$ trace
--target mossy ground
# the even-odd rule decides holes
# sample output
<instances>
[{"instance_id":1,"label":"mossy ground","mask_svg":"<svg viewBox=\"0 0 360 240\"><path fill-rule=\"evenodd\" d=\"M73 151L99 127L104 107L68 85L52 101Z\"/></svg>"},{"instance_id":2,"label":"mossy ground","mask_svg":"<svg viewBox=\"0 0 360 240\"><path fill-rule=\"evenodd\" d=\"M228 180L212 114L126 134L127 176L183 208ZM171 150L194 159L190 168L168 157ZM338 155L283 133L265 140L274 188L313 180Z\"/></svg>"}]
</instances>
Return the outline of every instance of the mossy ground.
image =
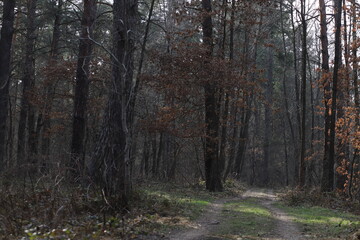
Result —
<instances>
[{"instance_id":1,"label":"mossy ground","mask_svg":"<svg viewBox=\"0 0 360 240\"><path fill-rule=\"evenodd\" d=\"M277 203L276 207L280 208L286 212L295 219L293 220L298 223L304 235L310 238L319 239L324 239L335 238L344 239L353 233L360 229L360 216L344 212L341 210L336 210L315 206L288 206L283 203Z\"/></svg>"},{"instance_id":2,"label":"mossy ground","mask_svg":"<svg viewBox=\"0 0 360 240\"><path fill-rule=\"evenodd\" d=\"M252 198L248 198L229 202L225 204L222 213L222 220L219 225L216 229L216 233L212 234L215 236L221 237L225 239L259 239L270 236L274 229L276 223L272 217L271 212L266 208L260 204L258 200Z\"/></svg>"}]
</instances>

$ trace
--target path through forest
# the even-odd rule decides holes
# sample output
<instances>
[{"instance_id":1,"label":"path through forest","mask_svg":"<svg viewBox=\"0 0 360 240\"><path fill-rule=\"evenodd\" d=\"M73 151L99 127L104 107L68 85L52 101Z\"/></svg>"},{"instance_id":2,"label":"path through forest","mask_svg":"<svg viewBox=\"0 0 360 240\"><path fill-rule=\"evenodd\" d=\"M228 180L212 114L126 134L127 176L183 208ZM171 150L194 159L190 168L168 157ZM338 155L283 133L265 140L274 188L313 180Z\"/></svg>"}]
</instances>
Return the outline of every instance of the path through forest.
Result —
<instances>
[{"instance_id":1,"label":"path through forest","mask_svg":"<svg viewBox=\"0 0 360 240\"><path fill-rule=\"evenodd\" d=\"M226 203L233 202L239 202L249 198L253 199L262 207L266 208L271 212L271 216L274 222L275 228L272 232L267 233L263 236L250 239L256 239L289 240L287 239L293 240L302 239L300 230L288 215L280 209L274 206L274 203L278 200L272 190L256 189L252 189L245 192L240 198L234 199L221 199L214 202L210 206L200 219L196 223L197 227L189 230L180 231L170 236L169 240L215 240L228 239L228 238L220 236L217 232L222 221L225 221L224 217L221 213ZM240 239L249 239L246 237L244 238L237 238ZM262 226L258 226L260 230ZM241 233L245 235L247 233Z\"/></svg>"}]
</instances>

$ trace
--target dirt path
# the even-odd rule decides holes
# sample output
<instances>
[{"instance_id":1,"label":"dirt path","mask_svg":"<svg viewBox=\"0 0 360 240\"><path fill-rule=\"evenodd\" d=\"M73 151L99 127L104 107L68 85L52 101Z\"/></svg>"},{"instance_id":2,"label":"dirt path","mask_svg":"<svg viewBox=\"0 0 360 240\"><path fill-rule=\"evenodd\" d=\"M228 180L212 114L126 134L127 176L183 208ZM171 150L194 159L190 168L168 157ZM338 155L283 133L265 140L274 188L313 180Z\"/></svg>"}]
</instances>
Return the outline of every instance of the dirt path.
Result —
<instances>
[{"instance_id":1,"label":"dirt path","mask_svg":"<svg viewBox=\"0 0 360 240\"><path fill-rule=\"evenodd\" d=\"M298 240L303 239L300 231L297 226L287 214L280 209L274 206L273 203L277 201L277 199L272 190L261 190L254 189L246 191L243 195L242 198L255 198L258 204L268 209L271 213L274 219L276 227L273 232L268 234L276 237L266 238L257 238L255 239L288 240ZM211 237L216 233L217 226L222 222L221 213L225 203L231 201L241 201L241 198L236 199L220 199L211 204L207 211L203 215L196 223L195 228L178 232L170 236L168 239L173 240L219 240L224 238Z\"/></svg>"},{"instance_id":2,"label":"dirt path","mask_svg":"<svg viewBox=\"0 0 360 240\"><path fill-rule=\"evenodd\" d=\"M215 240L215 238L211 238L208 236L212 231L216 225L220 224L220 214L225 203L228 201L235 200L233 199L220 199L209 205L211 206L206 210L206 211L201 218L196 221L196 227L190 230L182 231L170 236L169 240L208 240L213 239Z\"/></svg>"},{"instance_id":3,"label":"dirt path","mask_svg":"<svg viewBox=\"0 0 360 240\"><path fill-rule=\"evenodd\" d=\"M301 232L298 227L293 221L293 219L280 209L274 206L273 203L277 201L277 197L274 194L272 190L256 190L252 189L245 192L242 197L246 198L250 197L253 198L258 199L260 204L270 210L272 215L276 221L276 229L274 233L278 238L275 239L288 240L298 240L303 239Z\"/></svg>"}]
</instances>

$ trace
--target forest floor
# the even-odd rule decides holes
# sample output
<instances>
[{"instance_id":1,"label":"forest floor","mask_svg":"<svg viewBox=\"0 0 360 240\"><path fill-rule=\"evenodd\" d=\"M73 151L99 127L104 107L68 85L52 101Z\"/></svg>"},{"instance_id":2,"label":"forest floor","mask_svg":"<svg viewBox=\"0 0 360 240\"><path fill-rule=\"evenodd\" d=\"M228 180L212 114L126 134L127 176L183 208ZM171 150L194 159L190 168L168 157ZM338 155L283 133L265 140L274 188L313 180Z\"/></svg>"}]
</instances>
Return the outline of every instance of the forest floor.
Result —
<instances>
[{"instance_id":1,"label":"forest floor","mask_svg":"<svg viewBox=\"0 0 360 240\"><path fill-rule=\"evenodd\" d=\"M171 240L203 240L238 239L291 239L295 240L303 238L300 229L290 216L273 204L279 200L271 190L267 189L249 189L238 198L226 199L220 199L211 204L201 218L196 221L196 228L183 230L173 234L168 238ZM240 226L243 224L238 221L244 221L246 226Z\"/></svg>"},{"instance_id":2,"label":"forest floor","mask_svg":"<svg viewBox=\"0 0 360 240\"><path fill-rule=\"evenodd\" d=\"M70 190L57 185L51 188L47 185L22 188L20 186L0 187L0 239L22 239L26 240L45 239L95 239L108 240L112 239L159 240L252 240L267 239L271 240L282 239L360 239L356 234L360 232L360 201L349 201L334 194L325 195L316 190L305 192L295 190L279 191L268 189L248 188L234 180L225 182L225 191L221 193L210 193L206 191L203 182L189 186L147 181L137 185L131 200L131 207L125 211L119 211L113 203L117 200L105 201L96 192L86 191L79 189Z\"/></svg>"},{"instance_id":3,"label":"forest floor","mask_svg":"<svg viewBox=\"0 0 360 240\"><path fill-rule=\"evenodd\" d=\"M326 208L308 205L290 206L286 204L270 189L249 189L239 196L235 198L224 198L218 199L211 203L195 223L193 227L171 232L165 239L176 240L200 240L255 239L283 240L290 239L294 240L301 239L360 239L358 232L360 229L360 217L340 210Z\"/></svg>"}]
</instances>

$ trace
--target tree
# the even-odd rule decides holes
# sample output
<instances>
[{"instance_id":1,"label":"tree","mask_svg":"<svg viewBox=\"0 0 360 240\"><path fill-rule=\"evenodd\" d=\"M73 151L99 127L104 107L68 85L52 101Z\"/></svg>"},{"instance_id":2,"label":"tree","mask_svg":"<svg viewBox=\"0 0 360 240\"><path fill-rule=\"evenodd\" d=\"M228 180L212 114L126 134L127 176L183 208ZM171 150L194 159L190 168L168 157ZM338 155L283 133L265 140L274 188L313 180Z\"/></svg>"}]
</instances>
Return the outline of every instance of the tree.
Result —
<instances>
[{"instance_id":1,"label":"tree","mask_svg":"<svg viewBox=\"0 0 360 240\"><path fill-rule=\"evenodd\" d=\"M10 78L11 68L10 70L11 56L12 40L14 29L13 27L14 23L14 16L15 0L5 0L3 7L3 15L1 32L0 41L0 165L4 167L4 162L6 154L6 145L7 129L6 125L8 116L9 88L10 84ZM0 170L2 172L3 167Z\"/></svg>"},{"instance_id":2,"label":"tree","mask_svg":"<svg viewBox=\"0 0 360 240\"><path fill-rule=\"evenodd\" d=\"M321 190L324 192L328 191L332 191L334 186L334 174L335 152L335 144L336 126L337 98L338 86L339 70L341 63L341 27L342 5L342 0L334 0L335 28L335 51L333 73L332 82L332 86L331 105L329 126L328 128L329 132L329 136L328 151L323 154L328 154L324 159L323 168L323 172L321 184Z\"/></svg>"},{"instance_id":3,"label":"tree","mask_svg":"<svg viewBox=\"0 0 360 240\"><path fill-rule=\"evenodd\" d=\"M24 163L35 163L35 155L37 150L34 142L35 130L35 109L31 101L34 90L35 84L35 43L37 36L37 25L35 24L36 14L36 10L37 0L27 0L26 3L27 8L25 50L24 64L22 81L23 83L23 89L22 94L20 115L18 133L18 138L17 163L20 165ZM26 155L27 145L28 146L29 154L30 155ZM26 134L26 130L28 130L28 134Z\"/></svg>"},{"instance_id":4,"label":"tree","mask_svg":"<svg viewBox=\"0 0 360 240\"><path fill-rule=\"evenodd\" d=\"M301 128L301 149L300 153L299 182L299 188L303 188L305 184L305 179L306 169L305 162L306 144L305 146L306 140L306 98L307 64L307 25L305 12L306 6L306 0L301 0L301 12L302 34L302 64L301 75L302 79L301 100L302 104L301 109L302 109Z\"/></svg>"},{"instance_id":5,"label":"tree","mask_svg":"<svg viewBox=\"0 0 360 240\"><path fill-rule=\"evenodd\" d=\"M92 56L93 36L94 23L96 18L97 5L96 0L84 0L84 9L81 24L81 32L79 40L78 59L77 63L76 78L73 119L71 149L71 159L70 165L75 176L79 176L84 168L85 142L86 120L88 96L89 95L90 73L90 61Z\"/></svg>"},{"instance_id":6,"label":"tree","mask_svg":"<svg viewBox=\"0 0 360 240\"><path fill-rule=\"evenodd\" d=\"M132 135L131 127L132 129L131 117L133 113L133 109L129 103L133 100L134 96L133 92L134 88L133 75L133 56L136 37L135 27L137 22L137 0L119 0L114 2L113 9L113 52L111 59L113 67L112 72L112 80L109 89L109 97L106 111L104 117L104 124L101 131L99 141L90 168L90 172L102 185L106 194L119 196L119 204L122 206L127 206L129 197L131 190L130 167L130 159Z\"/></svg>"},{"instance_id":7,"label":"tree","mask_svg":"<svg viewBox=\"0 0 360 240\"><path fill-rule=\"evenodd\" d=\"M218 94L219 94L217 86L212 82L206 82L204 87L205 93L205 122L206 126L205 133L206 137L205 142L205 148L204 152L205 156L205 168L206 188L210 191L222 191L223 188L221 180L221 168L220 160L218 157L219 118L218 105ZM204 46L207 51L207 57L210 58L204 61L208 61L211 59L213 51L213 33L211 0L202 0L203 14L202 29L203 27L203 40ZM208 71L212 71L209 68Z\"/></svg>"}]
</instances>

